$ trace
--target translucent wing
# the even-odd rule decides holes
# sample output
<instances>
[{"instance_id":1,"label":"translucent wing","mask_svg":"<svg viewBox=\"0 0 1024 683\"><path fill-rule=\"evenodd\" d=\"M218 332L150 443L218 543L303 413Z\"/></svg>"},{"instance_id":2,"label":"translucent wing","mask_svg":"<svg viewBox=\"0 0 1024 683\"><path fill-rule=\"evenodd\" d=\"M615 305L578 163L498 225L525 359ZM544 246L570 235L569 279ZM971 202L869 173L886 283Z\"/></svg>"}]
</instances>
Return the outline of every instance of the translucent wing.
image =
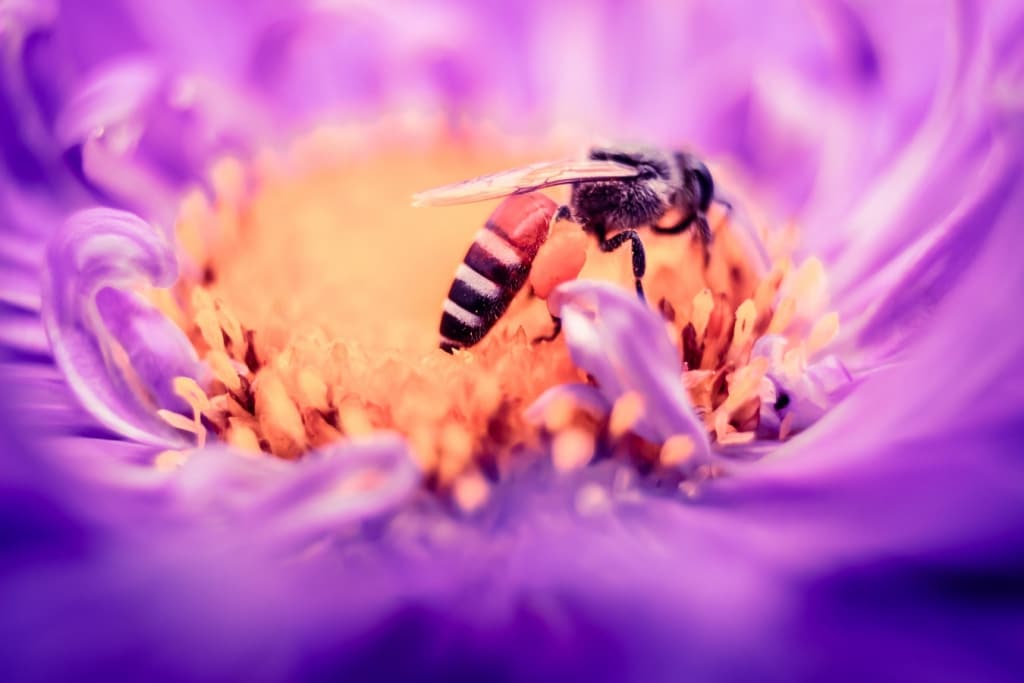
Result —
<instances>
[{"instance_id":1,"label":"translucent wing","mask_svg":"<svg viewBox=\"0 0 1024 683\"><path fill-rule=\"evenodd\" d=\"M551 186L589 180L606 180L639 176L638 168L606 160L565 160L552 162L544 162L475 178L418 193L413 196L413 206L441 206L477 202L513 194L519 194Z\"/></svg>"}]
</instances>

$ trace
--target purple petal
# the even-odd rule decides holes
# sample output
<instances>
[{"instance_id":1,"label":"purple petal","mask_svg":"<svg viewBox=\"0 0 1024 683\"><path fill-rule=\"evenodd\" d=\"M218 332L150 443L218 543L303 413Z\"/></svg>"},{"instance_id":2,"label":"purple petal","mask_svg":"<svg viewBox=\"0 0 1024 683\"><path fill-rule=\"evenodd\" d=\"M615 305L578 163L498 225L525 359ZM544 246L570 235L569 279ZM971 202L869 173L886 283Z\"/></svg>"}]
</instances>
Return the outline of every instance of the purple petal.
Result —
<instances>
[{"instance_id":1,"label":"purple petal","mask_svg":"<svg viewBox=\"0 0 1024 683\"><path fill-rule=\"evenodd\" d=\"M181 407L179 403L163 403L173 399L172 380L178 376L200 378L200 366L188 339L158 312L127 291L141 281L156 286L169 286L176 279L176 263L172 250L152 227L130 213L109 209L91 209L72 215L49 247L45 276L42 317L55 359L83 406L107 427L128 438L159 445L183 445L184 436L155 417L155 409ZM124 353L127 365L117 356Z\"/></svg>"},{"instance_id":2,"label":"purple petal","mask_svg":"<svg viewBox=\"0 0 1024 683\"><path fill-rule=\"evenodd\" d=\"M285 566L257 528L209 525L202 502L217 503L215 483L168 525L159 506L131 506L124 492L42 469L32 450L4 453L0 523L4 531L0 669L58 681L89 673L110 680L159 676L180 680L410 679L661 680L673 678L1007 680L1020 679L1022 469L1020 460L1022 339L1016 319L1021 289L1020 182L1004 184L982 173L988 135L1005 135L990 117L1020 126L1020 3L952 3L924 13L916 2L858 3L696 2L664 9L663 4L589 5L562 10L539 3L451 5L455 27L440 61L475 94L474 111L522 126L562 119L582 128L730 151L773 203L794 210L809 196L813 204L803 215L808 245L833 265L845 329L858 330L850 315L880 300L879 333L914 315L920 333L901 347L905 362L875 373L845 402L773 457L709 486L696 505L642 493L594 518L576 514L574 481L527 480L493 516L465 522L440 513L419 521L420 536L388 524ZM151 3L130 10L164 32L159 56L245 54L246 31L209 30L204 22L244 3ZM115 54L126 32L122 4L66 2L63 9L76 44ZM303 38L267 90L299 96L323 77L304 80ZM909 246L927 244L921 268L901 269L895 287L861 288ZM606 394L625 365L646 362L647 346L624 359L585 349ZM383 50L343 86L377 95L401 89L357 80L362 72L391 79L396 61ZM102 525L68 501L76 496L119 512ZM990 211L975 211L964 199L994 200L992 188L1016 198ZM1017 79L998 89L987 75L1016 59ZM317 39L318 66L308 73L330 75L330 40ZM33 146L13 147L3 132L6 163L23 163ZM973 218L947 234L949 211L969 208ZM603 322L579 314L576 337L584 339ZM814 378L824 390L841 374L835 365ZM289 97L266 104L288 120ZM950 26L962 34L958 44L942 40ZM266 505L269 529L282 506Z\"/></svg>"},{"instance_id":3,"label":"purple petal","mask_svg":"<svg viewBox=\"0 0 1024 683\"><path fill-rule=\"evenodd\" d=\"M307 454L300 462L289 462L267 457L252 457L221 446L192 451L184 467L170 478L170 486L187 517L201 512L210 521L217 520L230 525L235 531L243 525L273 546L294 550L353 523L393 510L419 487L420 472L405 441L398 434L378 433L363 439L335 443Z\"/></svg>"},{"instance_id":4,"label":"purple petal","mask_svg":"<svg viewBox=\"0 0 1024 683\"><path fill-rule=\"evenodd\" d=\"M709 442L703 423L695 414L682 383L679 361L660 317L637 300L636 296L609 284L577 280L560 285L553 294L552 305L556 315L562 319L563 331L574 363L594 377L599 388L610 404L628 391L636 391L644 398L645 412L636 429L637 433L652 441L661 442L674 435L685 434L694 439L696 459L703 460L710 456Z\"/></svg>"},{"instance_id":5,"label":"purple petal","mask_svg":"<svg viewBox=\"0 0 1024 683\"><path fill-rule=\"evenodd\" d=\"M876 356L885 357L904 347L931 307L944 298L973 263L984 240L997 224L1020 170L1015 150L1001 149L988 159L978 178L972 181L959 207L949 217L917 239L903 246L903 251L870 276L863 279L856 289L843 298L843 307L846 312L862 311L862 315L844 336L855 341L859 350L877 346Z\"/></svg>"},{"instance_id":6,"label":"purple petal","mask_svg":"<svg viewBox=\"0 0 1024 683\"><path fill-rule=\"evenodd\" d=\"M783 366L783 356L787 344L784 338L774 335L759 338L752 347L751 358L768 358L769 364L765 380L762 385L760 417L758 431L760 435L771 438L777 436L782 420L791 415L791 429L795 432L803 431L821 418L852 390L854 383L853 377L837 357L830 355L796 370L799 374L794 376Z\"/></svg>"},{"instance_id":7,"label":"purple petal","mask_svg":"<svg viewBox=\"0 0 1024 683\"><path fill-rule=\"evenodd\" d=\"M111 63L79 88L61 113L57 126L57 135L74 167L84 182L98 191L102 197L145 212L169 224L176 208L178 195L187 186L203 182L209 167L219 154L246 152L259 115L243 113L242 105L204 80L197 78L176 78L150 60L132 59Z\"/></svg>"}]
</instances>

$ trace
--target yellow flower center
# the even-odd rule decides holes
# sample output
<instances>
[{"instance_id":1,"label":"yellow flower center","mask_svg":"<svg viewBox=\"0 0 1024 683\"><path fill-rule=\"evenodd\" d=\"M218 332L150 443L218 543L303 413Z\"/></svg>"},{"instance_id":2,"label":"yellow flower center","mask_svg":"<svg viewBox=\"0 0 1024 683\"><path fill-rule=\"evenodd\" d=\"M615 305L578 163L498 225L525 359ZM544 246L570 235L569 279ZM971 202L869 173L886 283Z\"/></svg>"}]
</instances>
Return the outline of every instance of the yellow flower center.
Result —
<instances>
[{"instance_id":1,"label":"yellow flower center","mask_svg":"<svg viewBox=\"0 0 1024 683\"><path fill-rule=\"evenodd\" d=\"M186 267L174 293L158 302L188 334L215 377L202 398L187 392L218 438L241 449L293 459L312 448L379 429L397 430L407 436L431 485L452 492L462 507L474 507L487 496L487 479L516 466L547 443L556 467L571 468L586 463L602 440L638 456L673 465L687 458L693 444L681 436L660 447L640 442L629 430L644 412L642 397L627 393L604 419L568 402L552 404L541 426L526 422L522 410L553 385L587 380L571 363L564 340L534 343L553 329L546 305L524 288L506 314L480 344L450 356L438 349L438 323L455 270L494 203L430 209L412 208L409 196L424 188L542 159L545 154L481 156L478 145L439 142L430 147L384 146L370 155L332 153L328 144L306 143L286 161L261 161L254 191L247 190L242 167L227 161L215 173L218 196L211 204L195 194L183 204L176 231ZM722 443L749 440L757 423L757 388L766 367L748 360L753 341L771 328L788 326L786 306L773 306L788 266L783 261L759 278L734 228L718 210L710 215L714 237L709 263L691 232L669 236L646 234L648 299L664 316L667 330L676 342L689 391L712 434ZM623 250L605 255L592 242L581 277L615 281L632 290L629 255ZM552 191L555 201L565 201L565 191Z\"/></svg>"}]
</instances>

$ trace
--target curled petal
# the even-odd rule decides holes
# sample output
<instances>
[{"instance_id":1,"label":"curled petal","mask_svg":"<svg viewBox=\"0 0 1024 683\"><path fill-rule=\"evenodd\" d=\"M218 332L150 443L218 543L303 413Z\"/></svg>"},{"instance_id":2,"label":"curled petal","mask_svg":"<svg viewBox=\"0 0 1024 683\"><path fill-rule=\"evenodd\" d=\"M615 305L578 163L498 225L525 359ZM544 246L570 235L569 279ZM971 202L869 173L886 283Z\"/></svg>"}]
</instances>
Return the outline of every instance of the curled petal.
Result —
<instances>
[{"instance_id":1,"label":"curled petal","mask_svg":"<svg viewBox=\"0 0 1024 683\"><path fill-rule=\"evenodd\" d=\"M168 320L129 289L143 282L156 286L169 286L177 277L176 261L170 247L156 230L133 214L111 209L88 209L71 216L50 245L44 277L42 320L56 361L79 400L102 424L123 436L146 443L175 446L185 444L185 436L162 422L155 414L157 408L182 408L172 391L172 381L177 376L200 377L200 366L188 339Z\"/></svg>"},{"instance_id":2,"label":"curled petal","mask_svg":"<svg viewBox=\"0 0 1024 683\"><path fill-rule=\"evenodd\" d=\"M200 509L231 524L252 524L258 527L260 536L272 538L283 548L301 547L347 524L376 516L394 508L416 490L420 480L420 472L408 446L398 434L377 433L370 437L354 441L338 442L312 452L297 463L266 457L251 458L223 447L213 447L193 452L183 469L172 479L172 486L182 496L188 515Z\"/></svg>"},{"instance_id":3,"label":"curled petal","mask_svg":"<svg viewBox=\"0 0 1024 683\"><path fill-rule=\"evenodd\" d=\"M589 281L572 281L559 286L550 299L551 309L562 319L563 329L573 362L594 377L605 399L611 403L628 391L637 391L644 399L645 411L636 428L637 433L652 441L661 442L672 436L682 434L690 436L696 445L694 455L704 460L711 452L704 426L693 410L681 381L679 361L660 318L632 295L612 285Z\"/></svg>"}]
</instances>

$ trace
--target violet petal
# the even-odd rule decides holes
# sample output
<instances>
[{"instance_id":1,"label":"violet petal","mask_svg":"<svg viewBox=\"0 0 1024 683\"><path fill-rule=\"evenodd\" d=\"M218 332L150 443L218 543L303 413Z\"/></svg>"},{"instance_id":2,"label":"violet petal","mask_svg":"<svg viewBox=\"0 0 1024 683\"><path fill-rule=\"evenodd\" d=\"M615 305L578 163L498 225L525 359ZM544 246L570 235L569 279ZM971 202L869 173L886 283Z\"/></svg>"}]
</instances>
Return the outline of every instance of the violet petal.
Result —
<instances>
[{"instance_id":1,"label":"violet petal","mask_svg":"<svg viewBox=\"0 0 1024 683\"><path fill-rule=\"evenodd\" d=\"M362 439L337 442L311 452L299 462L290 462L267 457L248 457L221 445L192 452L183 468L169 481L189 516L202 509L210 519L219 518L231 525L253 525L259 527L258 534L284 549L293 549L310 543L340 527L378 515L394 508L418 488L420 471L406 442L398 434L381 432Z\"/></svg>"},{"instance_id":2,"label":"violet petal","mask_svg":"<svg viewBox=\"0 0 1024 683\"><path fill-rule=\"evenodd\" d=\"M560 285L553 294L552 307L560 318L573 362L593 376L606 399L611 403L628 391L637 391L645 400L645 412L634 431L649 440L661 442L676 434L688 434L696 444L695 454L698 460L706 459L711 452L704 425L694 412L682 383L679 360L667 336L663 321L632 294L607 283L577 280Z\"/></svg>"},{"instance_id":3,"label":"violet petal","mask_svg":"<svg viewBox=\"0 0 1024 683\"><path fill-rule=\"evenodd\" d=\"M49 247L44 278L42 319L56 361L84 407L104 425L127 438L153 444L179 446L187 442L182 433L169 427L155 415L156 408L172 408L176 405L163 403L172 397L171 382L176 376L200 377L200 365L187 338L155 310L126 290L142 282L157 286L168 286L176 279L176 262L170 247L156 230L131 213L109 209L91 209L72 214Z\"/></svg>"},{"instance_id":4,"label":"violet petal","mask_svg":"<svg viewBox=\"0 0 1024 683\"><path fill-rule=\"evenodd\" d=\"M768 369L761 390L761 405L758 431L761 436L774 437L778 435L782 420L791 415L790 424L793 432L802 431L817 421L855 386L853 377L837 357L830 355L797 368L786 367L782 360L788 342L779 335L768 335L757 340L751 352L751 358L768 358Z\"/></svg>"},{"instance_id":5,"label":"violet petal","mask_svg":"<svg viewBox=\"0 0 1024 683\"><path fill-rule=\"evenodd\" d=\"M179 191L190 185L206 183L206 172L217 156L246 153L253 133L264 117L244 106L229 88L216 87L205 79L170 73L150 60L124 59L110 63L76 90L58 118L56 134L80 179L105 199L133 208L170 223L176 209Z\"/></svg>"}]
</instances>

